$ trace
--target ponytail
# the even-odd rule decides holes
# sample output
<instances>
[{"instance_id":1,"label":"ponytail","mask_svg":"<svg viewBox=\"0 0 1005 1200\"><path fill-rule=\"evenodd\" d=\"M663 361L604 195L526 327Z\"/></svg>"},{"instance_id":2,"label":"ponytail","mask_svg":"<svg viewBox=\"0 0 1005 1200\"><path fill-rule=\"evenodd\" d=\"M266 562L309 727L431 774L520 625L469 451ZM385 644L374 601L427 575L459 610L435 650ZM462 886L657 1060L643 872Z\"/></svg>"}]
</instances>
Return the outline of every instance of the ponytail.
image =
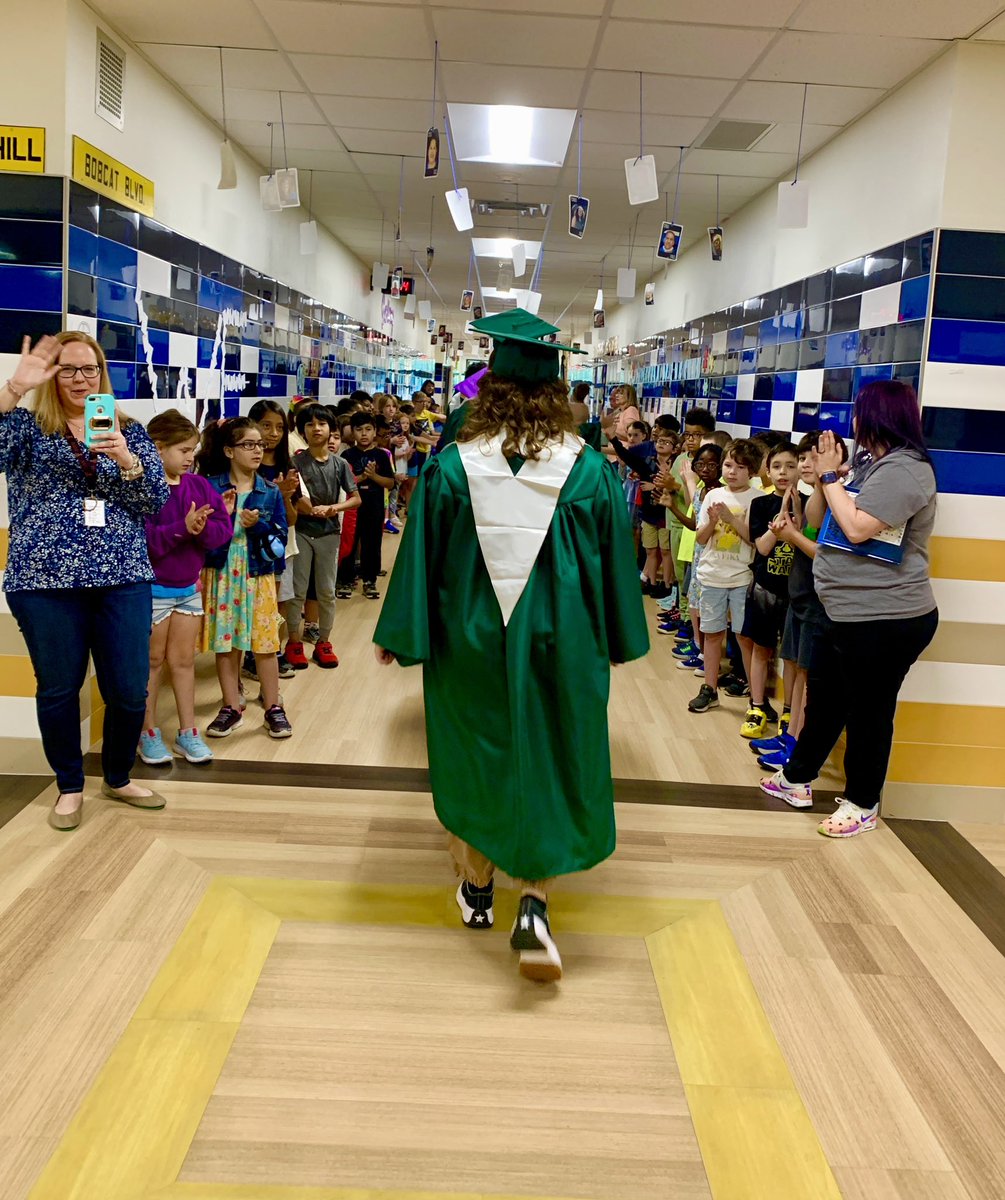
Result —
<instances>
[{"instance_id":1,"label":"ponytail","mask_svg":"<svg viewBox=\"0 0 1005 1200\"><path fill-rule=\"evenodd\" d=\"M242 439L241 435L248 429L258 434L258 426L247 417L239 417L206 423L203 433L201 444L196 456L196 469L198 474L208 476L224 474L230 472L230 460L224 452L226 447L232 447Z\"/></svg>"}]
</instances>

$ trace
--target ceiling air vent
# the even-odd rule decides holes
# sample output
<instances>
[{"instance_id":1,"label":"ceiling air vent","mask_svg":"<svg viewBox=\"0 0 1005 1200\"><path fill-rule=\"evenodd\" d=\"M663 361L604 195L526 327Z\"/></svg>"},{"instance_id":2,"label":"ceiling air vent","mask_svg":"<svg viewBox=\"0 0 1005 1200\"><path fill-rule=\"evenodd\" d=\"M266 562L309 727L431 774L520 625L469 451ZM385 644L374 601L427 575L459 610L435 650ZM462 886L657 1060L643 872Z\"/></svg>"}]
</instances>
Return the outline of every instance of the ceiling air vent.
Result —
<instances>
[{"instance_id":1,"label":"ceiling air vent","mask_svg":"<svg viewBox=\"0 0 1005 1200\"><path fill-rule=\"evenodd\" d=\"M480 215L488 215L499 214L509 216L516 216L534 219L546 219L550 206L546 203L531 203L507 200L475 200L475 210Z\"/></svg>"},{"instance_id":2,"label":"ceiling air vent","mask_svg":"<svg viewBox=\"0 0 1005 1200\"><path fill-rule=\"evenodd\" d=\"M718 122L698 145L701 149L732 151L748 151L773 127L772 123L730 120L723 120Z\"/></svg>"},{"instance_id":3,"label":"ceiling air vent","mask_svg":"<svg viewBox=\"0 0 1005 1200\"><path fill-rule=\"evenodd\" d=\"M95 110L98 115L121 131L124 126L124 99L125 53L99 30L97 36L96 82Z\"/></svg>"}]
</instances>

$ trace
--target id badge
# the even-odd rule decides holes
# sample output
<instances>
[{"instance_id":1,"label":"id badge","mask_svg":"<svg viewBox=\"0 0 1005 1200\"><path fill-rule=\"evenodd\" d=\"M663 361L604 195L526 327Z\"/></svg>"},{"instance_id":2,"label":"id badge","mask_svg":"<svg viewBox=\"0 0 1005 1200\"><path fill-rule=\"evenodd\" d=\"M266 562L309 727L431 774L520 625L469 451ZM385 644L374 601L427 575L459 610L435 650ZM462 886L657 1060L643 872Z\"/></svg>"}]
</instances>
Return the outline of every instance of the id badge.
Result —
<instances>
[{"instance_id":1,"label":"id badge","mask_svg":"<svg viewBox=\"0 0 1005 1200\"><path fill-rule=\"evenodd\" d=\"M89 497L84 499L83 504L84 526L94 528L102 528L106 526L105 511L105 500L97 498Z\"/></svg>"}]
</instances>

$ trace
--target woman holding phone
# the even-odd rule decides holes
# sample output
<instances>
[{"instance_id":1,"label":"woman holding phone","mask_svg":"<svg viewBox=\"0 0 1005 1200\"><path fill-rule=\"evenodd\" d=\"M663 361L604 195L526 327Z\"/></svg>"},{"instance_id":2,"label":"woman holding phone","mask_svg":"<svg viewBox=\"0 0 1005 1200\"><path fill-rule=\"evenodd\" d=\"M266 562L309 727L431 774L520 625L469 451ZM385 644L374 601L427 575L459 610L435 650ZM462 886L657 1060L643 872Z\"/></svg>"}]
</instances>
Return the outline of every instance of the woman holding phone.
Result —
<instances>
[{"instance_id":1,"label":"woman holding phone","mask_svg":"<svg viewBox=\"0 0 1005 1200\"><path fill-rule=\"evenodd\" d=\"M93 394L111 395L110 380L101 346L82 331L43 337L33 349L26 337L16 371L0 390L0 471L7 475L10 518L9 556L3 582L7 601L25 639L37 681L36 706L44 751L60 791L49 821L55 829L76 829L82 818L84 781L79 699L91 655L105 707L102 749L103 795L142 808L163 808L164 799L129 779L143 722L149 666L152 572L146 547L144 516L158 512L170 495L159 455L142 425L116 410L113 430L89 437L85 427L86 399ZM31 409L20 405L29 392L34 393Z\"/></svg>"}]
</instances>

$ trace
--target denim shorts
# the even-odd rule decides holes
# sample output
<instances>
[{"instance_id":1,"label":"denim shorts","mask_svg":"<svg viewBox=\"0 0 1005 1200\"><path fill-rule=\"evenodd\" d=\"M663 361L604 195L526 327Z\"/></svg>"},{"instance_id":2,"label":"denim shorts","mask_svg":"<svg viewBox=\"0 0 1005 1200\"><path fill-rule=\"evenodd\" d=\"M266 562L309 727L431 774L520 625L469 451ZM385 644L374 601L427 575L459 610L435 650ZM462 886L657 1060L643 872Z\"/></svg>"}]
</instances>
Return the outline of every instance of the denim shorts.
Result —
<instances>
[{"instance_id":1,"label":"denim shorts","mask_svg":"<svg viewBox=\"0 0 1005 1200\"><path fill-rule=\"evenodd\" d=\"M159 588L153 584L152 611L152 624L156 626L169 618L174 613L199 617L203 616L204 612L201 593L194 584L191 589L185 589L184 594L158 595ZM163 589L178 593L180 589Z\"/></svg>"},{"instance_id":2,"label":"denim shorts","mask_svg":"<svg viewBox=\"0 0 1005 1200\"><path fill-rule=\"evenodd\" d=\"M704 585L701 592L700 609L701 632L712 634L725 631L727 627L727 616L736 634L743 629L746 598L748 587L723 588Z\"/></svg>"}]
</instances>

